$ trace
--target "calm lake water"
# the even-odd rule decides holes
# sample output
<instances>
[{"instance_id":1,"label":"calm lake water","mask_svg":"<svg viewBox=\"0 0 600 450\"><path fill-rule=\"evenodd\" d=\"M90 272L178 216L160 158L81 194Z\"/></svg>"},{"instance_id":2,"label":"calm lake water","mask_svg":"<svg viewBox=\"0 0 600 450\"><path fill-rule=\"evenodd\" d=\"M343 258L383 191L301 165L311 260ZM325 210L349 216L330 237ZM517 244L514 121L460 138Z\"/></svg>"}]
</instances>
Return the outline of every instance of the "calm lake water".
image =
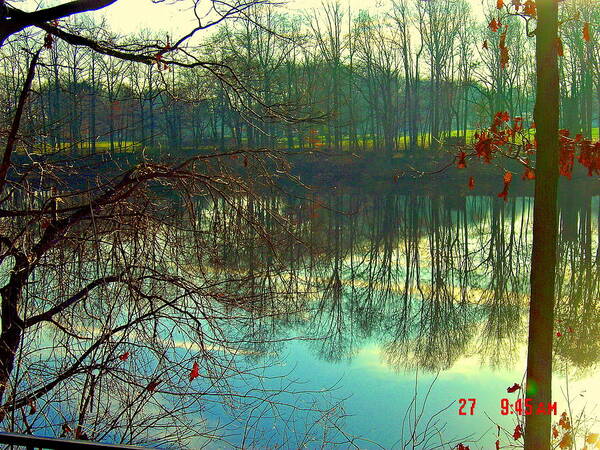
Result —
<instances>
[{"instance_id":1,"label":"calm lake water","mask_svg":"<svg viewBox=\"0 0 600 450\"><path fill-rule=\"evenodd\" d=\"M533 205L532 198L513 197L506 203L494 196L465 196L431 192L423 195L392 193L377 196L341 194L312 196L318 206L308 206L300 200L278 198L242 204L242 208L269 224L261 210L276 210L294 231L294 239L273 233L272 238L278 251L274 253L249 235L225 237L218 263L231 270L256 275L248 291L277 287L287 299L263 316L245 308L252 321L240 335L240 354L248 368L266 377L238 377L231 386L249 395L258 389L272 393L269 404L256 402L252 408L212 409L206 417L210 425L220 424L220 441L208 443L209 448L268 447L418 448L422 449L451 448L461 441L473 448L493 449L497 438L504 449L521 443L512 437L518 415L501 415L501 398L514 402L523 391L507 394L507 387L523 382L526 363L527 301ZM585 189L563 191L561 204L558 287L554 395L558 403L556 423L562 410L579 419L576 432L600 431L597 425L600 378L596 370L600 351L598 308L600 303L598 226L600 199ZM222 212L207 207L200 219L214 224L217 216L224 227L228 220ZM477 399L472 416L469 403L460 416L458 399Z\"/></svg>"}]
</instances>

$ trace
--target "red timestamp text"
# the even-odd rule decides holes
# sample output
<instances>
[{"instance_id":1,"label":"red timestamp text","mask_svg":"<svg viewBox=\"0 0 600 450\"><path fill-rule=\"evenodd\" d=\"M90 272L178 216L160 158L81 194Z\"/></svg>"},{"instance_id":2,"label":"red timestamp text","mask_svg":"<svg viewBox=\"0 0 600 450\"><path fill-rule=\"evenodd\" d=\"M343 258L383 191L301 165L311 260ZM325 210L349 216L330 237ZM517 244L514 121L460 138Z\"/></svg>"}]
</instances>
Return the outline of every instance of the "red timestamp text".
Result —
<instances>
[{"instance_id":1,"label":"red timestamp text","mask_svg":"<svg viewBox=\"0 0 600 450\"><path fill-rule=\"evenodd\" d=\"M521 415L557 415L557 402L545 403L542 402L538 403L534 403L532 399L518 399L512 404L509 399L503 398L501 401L501 414L504 415L516 414Z\"/></svg>"},{"instance_id":2,"label":"red timestamp text","mask_svg":"<svg viewBox=\"0 0 600 450\"><path fill-rule=\"evenodd\" d=\"M477 400L475 398L471 398L467 399L462 398L458 400L460 406L459 409L459 415L473 415ZM468 403L470 403L470 406L467 406ZM465 408L466 406L467 408L466 412Z\"/></svg>"}]
</instances>

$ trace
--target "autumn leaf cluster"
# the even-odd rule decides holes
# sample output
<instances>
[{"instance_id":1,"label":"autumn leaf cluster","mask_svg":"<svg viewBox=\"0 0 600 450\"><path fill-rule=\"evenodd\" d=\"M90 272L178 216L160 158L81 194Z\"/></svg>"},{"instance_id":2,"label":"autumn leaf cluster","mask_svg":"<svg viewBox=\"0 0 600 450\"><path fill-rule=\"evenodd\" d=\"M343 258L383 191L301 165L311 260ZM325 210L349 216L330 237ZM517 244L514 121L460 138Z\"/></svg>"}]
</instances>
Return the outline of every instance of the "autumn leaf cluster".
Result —
<instances>
[{"instance_id":1,"label":"autumn leaf cluster","mask_svg":"<svg viewBox=\"0 0 600 450\"><path fill-rule=\"evenodd\" d=\"M476 158L489 165L496 156L504 156L518 161L523 167L522 180L535 180L535 169L531 162L535 157L537 146L536 139L531 135L536 126L533 122L526 129L523 117L518 116L512 117L505 111L495 113L490 127L475 133L472 147L473 151L469 153L462 148L456 156L456 167L460 169L467 169L467 158ZM600 175L600 141L594 142L580 134L571 137L569 130L561 129L558 135L558 140L560 145L559 166L559 174L571 180L576 161L587 170L587 176ZM513 172L505 171L503 178L503 190L497 195L507 201L509 187L513 179ZM474 177L469 178L469 189L474 189L475 185Z\"/></svg>"}]
</instances>

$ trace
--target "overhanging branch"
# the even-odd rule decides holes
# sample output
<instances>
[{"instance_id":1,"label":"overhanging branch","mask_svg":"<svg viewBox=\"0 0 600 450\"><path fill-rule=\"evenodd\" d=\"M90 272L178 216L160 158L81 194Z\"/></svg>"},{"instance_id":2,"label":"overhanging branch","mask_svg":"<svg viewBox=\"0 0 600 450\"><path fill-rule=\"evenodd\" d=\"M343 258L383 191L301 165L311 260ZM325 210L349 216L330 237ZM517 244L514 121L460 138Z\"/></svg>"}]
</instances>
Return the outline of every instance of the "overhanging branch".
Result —
<instances>
[{"instance_id":1,"label":"overhanging branch","mask_svg":"<svg viewBox=\"0 0 600 450\"><path fill-rule=\"evenodd\" d=\"M9 36L26 28L66 17L74 14L101 9L116 2L118 0L75 0L60 5L31 12L26 12L13 7L6 8L6 12L8 19L4 18L3 28L0 32L0 47Z\"/></svg>"}]
</instances>

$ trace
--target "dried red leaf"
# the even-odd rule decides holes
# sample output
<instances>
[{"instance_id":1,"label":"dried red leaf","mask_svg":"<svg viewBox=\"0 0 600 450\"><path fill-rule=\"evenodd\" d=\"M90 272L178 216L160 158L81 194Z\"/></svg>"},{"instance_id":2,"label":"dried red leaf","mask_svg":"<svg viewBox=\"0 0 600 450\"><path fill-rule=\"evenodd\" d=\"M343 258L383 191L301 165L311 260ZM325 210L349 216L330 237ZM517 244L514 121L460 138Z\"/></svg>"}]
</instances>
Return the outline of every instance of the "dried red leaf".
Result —
<instances>
[{"instance_id":1,"label":"dried red leaf","mask_svg":"<svg viewBox=\"0 0 600 450\"><path fill-rule=\"evenodd\" d=\"M561 417L558 424L560 426L565 430L567 430L571 429L571 426L570 421L565 411L561 415Z\"/></svg>"},{"instance_id":2,"label":"dried red leaf","mask_svg":"<svg viewBox=\"0 0 600 450\"><path fill-rule=\"evenodd\" d=\"M475 144L475 149L477 156L483 158L485 163L490 163L493 150L492 142L491 138L486 131L476 135L477 142Z\"/></svg>"},{"instance_id":3,"label":"dried red leaf","mask_svg":"<svg viewBox=\"0 0 600 450\"><path fill-rule=\"evenodd\" d=\"M501 23L498 19L498 22L495 18L491 20L488 25L489 29L493 32L497 32L498 30L501 26Z\"/></svg>"},{"instance_id":4,"label":"dried red leaf","mask_svg":"<svg viewBox=\"0 0 600 450\"><path fill-rule=\"evenodd\" d=\"M505 202L507 201L508 191L510 184L512 181L512 173L510 172L505 172L504 176L503 177L504 186L502 192L498 194L498 198L503 198Z\"/></svg>"},{"instance_id":5,"label":"dried red leaf","mask_svg":"<svg viewBox=\"0 0 600 450\"><path fill-rule=\"evenodd\" d=\"M147 385L146 390L150 392L155 392L156 389L160 383L160 381L152 381Z\"/></svg>"},{"instance_id":6,"label":"dried red leaf","mask_svg":"<svg viewBox=\"0 0 600 450\"><path fill-rule=\"evenodd\" d=\"M122 354L119 357L119 358L121 361L125 361L129 358L130 354L129 352L126 352Z\"/></svg>"},{"instance_id":7,"label":"dried red leaf","mask_svg":"<svg viewBox=\"0 0 600 450\"><path fill-rule=\"evenodd\" d=\"M47 33L44 38L44 42L43 47L47 49L51 49L53 45L54 40L52 35L49 33Z\"/></svg>"},{"instance_id":8,"label":"dried red leaf","mask_svg":"<svg viewBox=\"0 0 600 450\"><path fill-rule=\"evenodd\" d=\"M559 433L555 425L552 428L552 434L553 438L557 438L559 435Z\"/></svg>"},{"instance_id":9,"label":"dried red leaf","mask_svg":"<svg viewBox=\"0 0 600 450\"><path fill-rule=\"evenodd\" d=\"M460 151L458 155L457 154L458 159L457 164L457 168L462 169L467 167L466 164L465 157L466 159L466 154L464 151Z\"/></svg>"},{"instance_id":10,"label":"dried red leaf","mask_svg":"<svg viewBox=\"0 0 600 450\"><path fill-rule=\"evenodd\" d=\"M197 362L194 362L193 367L189 375L189 379L190 383L192 381L199 376L199 366Z\"/></svg>"},{"instance_id":11,"label":"dried red leaf","mask_svg":"<svg viewBox=\"0 0 600 450\"><path fill-rule=\"evenodd\" d=\"M523 431L520 424L517 424L514 430L513 434L513 438L516 440L520 439Z\"/></svg>"},{"instance_id":12,"label":"dried red leaf","mask_svg":"<svg viewBox=\"0 0 600 450\"><path fill-rule=\"evenodd\" d=\"M519 383L514 383L513 386L507 388L507 392L510 393L516 392L516 391L521 389L521 385L517 384Z\"/></svg>"},{"instance_id":13,"label":"dried red leaf","mask_svg":"<svg viewBox=\"0 0 600 450\"><path fill-rule=\"evenodd\" d=\"M564 176L571 180L572 177L572 172L574 163L575 151L575 141L569 137L569 131L562 128L559 132L560 151L559 160L559 171L560 175Z\"/></svg>"},{"instance_id":14,"label":"dried red leaf","mask_svg":"<svg viewBox=\"0 0 600 450\"><path fill-rule=\"evenodd\" d=\"M591 176L595 173L600 175L600 142L593 144L588 140L583 140L579 143L580 149L580 153L578 159L579 163L588 169L588 176Z\"/></svg>"},{"instance_id":15,"label":"dried red leaf","mask_svg":"<svg viewBox=\"0 0 600 450\"><path fill-rule=\"evenodd\" d=\"M473 190L475 186L475 181L473 176L470 176L468 186L470 190Z\"/></svg>"}]
</instances>

